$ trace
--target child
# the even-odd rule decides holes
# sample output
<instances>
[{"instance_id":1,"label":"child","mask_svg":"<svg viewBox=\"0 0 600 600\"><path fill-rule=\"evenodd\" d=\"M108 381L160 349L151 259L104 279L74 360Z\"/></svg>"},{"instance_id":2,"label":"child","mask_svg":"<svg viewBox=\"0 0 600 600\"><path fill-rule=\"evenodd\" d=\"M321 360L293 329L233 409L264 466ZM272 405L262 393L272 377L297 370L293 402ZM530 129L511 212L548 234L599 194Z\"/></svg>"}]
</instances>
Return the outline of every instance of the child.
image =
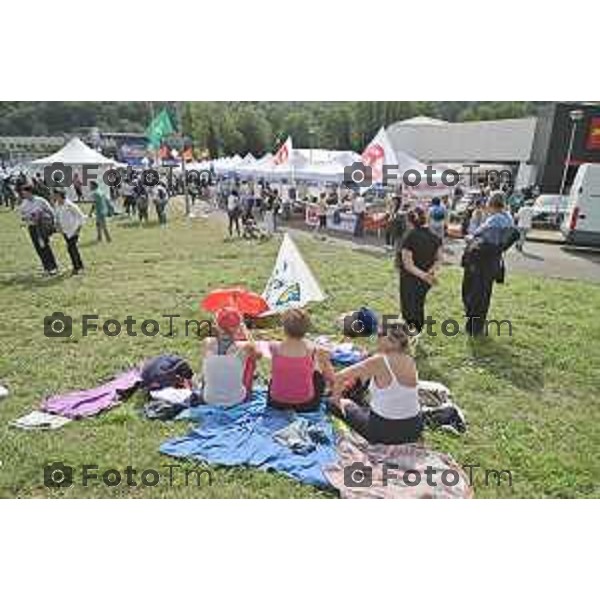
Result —
<instances>
[{"instance_id":1,"label":"child","mask_svg":"<svg viewBox=\"0 0 600 600\"><path fill-rule=\"evenodd\" d=\"M71 259L73 269L72 274L77 276L85 269L78 248L79 235L81 228L85 222L85 217L79 208L71 201L67 199L64 190L55 187L53 194L53 199L56 205L55 211L58 229L62 232L66 243L68 252Z\"/></svg>"},{"instance_id":2,"label":"child","mask_svg":"<svg viewBox=\"0 0 600 600\"><path fill-rule=\"evenodd\" d=\"M303 309L290 309L283 314L282 323L285 336L283 341L270 343L270 351L272 358L272 371L268 402L271 407L301 411L309 411L318 409L322 393L325 388L325 381L333 381L334 375L328 352L324 349L318 347L304 339L310 325L309 315Z\"/></svg>"},{"instance_id":3,"label":"child","mask_svg":"<svg viewBox=\"0 0 600 600\"><path fill-rule=\"evenodd\" d=\"M203 376L204 381L203 394L203 401L208 404L233 405L243 402L250 396L256 360L261 356L256 350L253 343L242 340L246 337L241 316L237 311L231 308L225 308L216 313L216 337L207 338L204 345Z\"/></svg>"},{"instance_id":4,"label":"child","mask_svg":"<svg viewBox=\"0 0 600 600\"><path fill-rule=\"evenodd\" d=\"M420 437L422 429L422 420L417 388L418 376L414 360L406 353L410 339L408 326L403 323L395 323L378 332L378 350L376 354L357 364L342 370L335 375L334 393L330 405L332 412L345 421L370 443L397 444L416 442ZM342 390L357 379L361 381L370 381L369 389L370 401L368 407L360 405L347 398L341 398Z\"/></svg>"}]
</instances>

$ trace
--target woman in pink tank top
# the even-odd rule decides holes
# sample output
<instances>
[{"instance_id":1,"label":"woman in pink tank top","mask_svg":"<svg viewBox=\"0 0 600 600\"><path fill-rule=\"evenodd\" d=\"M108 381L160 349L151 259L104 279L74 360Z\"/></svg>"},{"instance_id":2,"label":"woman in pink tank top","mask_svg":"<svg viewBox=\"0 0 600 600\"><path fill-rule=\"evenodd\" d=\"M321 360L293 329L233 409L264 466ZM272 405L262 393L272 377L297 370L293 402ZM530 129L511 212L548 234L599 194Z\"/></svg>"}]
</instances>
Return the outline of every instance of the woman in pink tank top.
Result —
<instances>
[{"instance_id":1,"label":"woman in pink tank top","mask_svg":"<svg viewBox=\"0 0 600 600\"><path fill-rule=\"evenodd\" d=\"M333 370L327 353L306 341L304 337L310 326L310 320L306 312L300 309L290 309L283 314L282 321L285 338L282 342L275 342L271 344L270 349L272 357L272 371L269 392L269 404L275 408L292 409L302 411L315 410L319 405L321 397L325 387L325 379L333 380Z\"/></svg>"}]
</instances>

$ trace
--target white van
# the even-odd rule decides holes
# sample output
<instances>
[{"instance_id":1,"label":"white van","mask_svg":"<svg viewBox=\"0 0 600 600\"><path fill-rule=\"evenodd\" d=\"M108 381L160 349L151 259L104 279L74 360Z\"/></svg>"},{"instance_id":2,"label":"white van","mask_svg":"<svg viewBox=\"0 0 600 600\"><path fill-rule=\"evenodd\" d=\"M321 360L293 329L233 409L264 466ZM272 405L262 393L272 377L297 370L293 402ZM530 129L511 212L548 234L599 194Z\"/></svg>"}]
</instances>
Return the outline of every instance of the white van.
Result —
<instances>
[{"instance_id":1,"label":"white van","mask_svg":"<svg viewBox=\"0 0 600 600\"><path fill-rule=\"evenodd\" d=\"M592 164L586 163L579 167L574 180L569 198L569 207L561 228L566 243L570 244L588 246L600 246L600 164Z\"/></svg>"}]
</instances>

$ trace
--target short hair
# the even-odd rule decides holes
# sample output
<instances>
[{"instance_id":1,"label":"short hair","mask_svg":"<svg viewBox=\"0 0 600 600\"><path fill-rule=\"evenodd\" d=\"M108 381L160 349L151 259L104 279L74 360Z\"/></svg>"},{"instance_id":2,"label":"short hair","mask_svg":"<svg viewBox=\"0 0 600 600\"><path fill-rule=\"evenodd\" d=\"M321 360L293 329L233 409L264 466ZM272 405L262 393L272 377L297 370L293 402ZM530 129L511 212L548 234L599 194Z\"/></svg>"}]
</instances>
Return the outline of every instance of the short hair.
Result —
<instances>
[{"instance_id":1,"label":"short hair","mask_svg":"<svg viewBox=\"0 0 600 600\"><path fill-rule=\"evenodd\" d=\"M297 339L302 339L310 328L310 318L307 312L300 308L293 308L284 312L281 319L284 332L290 337Z\"/></svg>"},{"instance_id":2,"label":"short hair","mask_svg":"<svg viewBox=\"0 0 600 600\"><path fill-rule=\"evenodd\" d=\"M28 192L32 193L33 191L33 186L30 184L28 183L21 186L20 191Z\"/></svg>"},{"instance_id":3,"label":"short hair","mask_svg":"<svg viewBox=\"0 0 600 600\"><path fill-rule=\"evenodd\" d=\"M491 195L488 204L490 208L503 209L505 208L505 204L504 193L500 192L496 192Z\"/></svg>"},{"instance_id":4,"label":"short hair","mask_svg":"<svg viewBox=\"0 0 600 600\"><path fill-rule=\"evenodd\" d=\"M95 181L91 181L90 184L90 188L93 189L97 189L98 187L98 183Z\"/></svg>"},{"instance_id":5,"label":"short hair","mask_svg":"<svg viewBox=\"0 0 600 600\"><path fill-rule=\"evenodd\" d=\"M60 188L54 188L53 190L53 194L56 195L57 195L64 199L66 198L66 194L64 189Z\"/></svg>"},{"instance_id":6,"label":"short hair","mask_svg":"<svg viewBox=\"0 0 600 600\"><path fill-rule=\"evenodd\" d=\"M415 227L419 228L420 227L424 227L426 223L426 214L422 207L417 206L408 212L407 217L408 221Z\"/></svg>"}]
</instances>

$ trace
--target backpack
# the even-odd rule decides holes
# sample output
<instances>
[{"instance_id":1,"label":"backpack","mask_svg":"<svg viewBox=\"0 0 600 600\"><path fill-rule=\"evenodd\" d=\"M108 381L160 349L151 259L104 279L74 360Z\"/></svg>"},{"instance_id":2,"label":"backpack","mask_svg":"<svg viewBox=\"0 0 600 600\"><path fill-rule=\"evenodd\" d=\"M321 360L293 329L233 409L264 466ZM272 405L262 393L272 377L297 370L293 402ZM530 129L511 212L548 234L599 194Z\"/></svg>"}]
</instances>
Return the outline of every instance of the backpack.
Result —
<instances>
[{"instance_id":1,"label":"backpack","mask_svg":"<svg viewBox=\"0 0 600 600\"><path fill-rule=\"evenodd\" d=\"M183 387L188 383L190 383L193 376L193 372L187 361L176 355L161 355L149 360L143 365L141 373L141 387L147 390L155 390L167 387Z\"/></svg>"},{"instance_id":2,"label":"backpack","mask_svg":"<svg viewBox=\"0 0 600 600\"><path fill-rule=\"evenodd\" d=\"M446 216L446 212L444 208L441 206L436 206L431 209L431 210L430 214L433 221L438 221L436 222L442 221L444 220Z\"/></svg>"}]
</instances>

